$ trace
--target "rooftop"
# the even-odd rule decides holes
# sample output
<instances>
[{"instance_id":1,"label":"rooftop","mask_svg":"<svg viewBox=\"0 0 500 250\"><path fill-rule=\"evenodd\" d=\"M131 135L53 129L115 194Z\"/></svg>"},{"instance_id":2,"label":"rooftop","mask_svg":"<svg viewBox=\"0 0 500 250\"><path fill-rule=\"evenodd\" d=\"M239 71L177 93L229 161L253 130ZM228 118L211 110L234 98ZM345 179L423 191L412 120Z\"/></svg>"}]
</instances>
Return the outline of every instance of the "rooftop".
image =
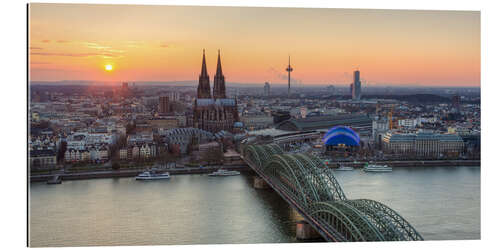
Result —
<instances>
[{"instance_id":1,"label":"rooftop","mask_svg":"<svg viewBox=\"0 0 500 250\"><path fill-rule=\"evenodd\" d=\"M329 128L336 126L350 125L357 124L364 124L371 125L372 121L368 116L364 115L352 115L334 115L316 116L299 119L291 119L284 121L277 125L277 129L288 130L298 130L302 131L305 130L309 130Z\"/></svg>"}]
</instances>

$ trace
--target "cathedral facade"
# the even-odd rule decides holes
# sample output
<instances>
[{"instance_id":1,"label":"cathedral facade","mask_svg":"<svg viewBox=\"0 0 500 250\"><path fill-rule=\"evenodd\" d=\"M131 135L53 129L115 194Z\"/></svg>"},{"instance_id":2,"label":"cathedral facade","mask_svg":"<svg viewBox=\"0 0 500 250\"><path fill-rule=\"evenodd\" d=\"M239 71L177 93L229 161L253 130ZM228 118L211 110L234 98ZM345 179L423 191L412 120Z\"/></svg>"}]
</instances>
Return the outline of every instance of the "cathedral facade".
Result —
<instances>
[{"instance_id":1,"label":"cathedral facade","mask_svg":"<svg viewBox=\"0 0 500 250\"><path fill-rule=\"evenodd\" d=\"M215 133L224 130L232 133L234 127L234 123L239 121L236 98L232 99L226 96L225 78L222 71L220 56L220 52L219 50L216 73L214 79L213 92L211 93L209 76L207 72L206 66L205 51L203 51L202 67L197 90L197 99L195 100L193 112L193 127L208 131Z\"/></svg>"}]
</instances>

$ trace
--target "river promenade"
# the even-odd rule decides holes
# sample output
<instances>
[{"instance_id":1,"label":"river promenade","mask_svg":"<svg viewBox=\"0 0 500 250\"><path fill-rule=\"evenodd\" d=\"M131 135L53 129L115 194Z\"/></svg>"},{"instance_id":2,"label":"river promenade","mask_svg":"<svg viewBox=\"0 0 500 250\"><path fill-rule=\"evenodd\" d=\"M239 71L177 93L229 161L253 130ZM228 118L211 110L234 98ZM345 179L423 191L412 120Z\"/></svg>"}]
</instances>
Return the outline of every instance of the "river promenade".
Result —
<instances>
[{"instance_id":1,"label":"river promenade","mask_svg":"<svg viewBox=\"0 0 500 250\"><path fill-rule=\"evenodd\" d=\"M63 180L79 180L84 179L107 178L132 177L136 176L142 172L146 171L146 168L142 169L111 170L93 171L72 173L70 172L66 172L62 170L54 172L50 174L45 174L33 175L29 176L31 182L44 182L54 177L55 176L59 176ZM171 175L188 174L204 174L213 172L220 168L223 168L228 170L247 171L251 170L248 166L244 165L238 166L205 166L201 168L199 167L186 167L177 165L179 166L175 168L158 168L159 171L168 171Z\"/></svg>"},{"instance_id":2,"label":"river promenade","mask_svg":"<svg viewBox=\"0 0 500 250\"><path fill-rule=\"evenodd\" d=\"M141 169L104 170L98 170L79 172L66 172L62 170L47 174L33 174L29 176L30 182L44 182L58 175L63 180L78 180L83 179L106 178L133 177L146 170L148 168L143 168ZM392 167L438 167L461 166L480 166L480 160L415 160L411 161L377 161L372 163L375 164L388 165ZM252 171L247 165L222 165L198 167L189 167L178 164L176 168L159 168L160 171L168 171L171 175L186 174L205 174L213 172L220 168L231 170L244 171ZM352 162L334 162L329 164L330 167L336 167L339 163L343 165L358 168L362 167L367 163L363 161L354 161Z\"/></svg>"},{"instance_id":3,"label":"river promenade","mask_svg":"<svg viewBox=\"0 0 500 250\"><path fill-rule=\"evenodd\" d=\"M387 165L393 167L435 167L458 166L480 166L480 160L417 160L401 161L392 160L388 161L374 161L369 164ZM356 167L363 167L366 163L366 161L351 161L347 162L333 162L328 165L333 166L340 164L345 166Z\"/></svg>"}]
</instances>

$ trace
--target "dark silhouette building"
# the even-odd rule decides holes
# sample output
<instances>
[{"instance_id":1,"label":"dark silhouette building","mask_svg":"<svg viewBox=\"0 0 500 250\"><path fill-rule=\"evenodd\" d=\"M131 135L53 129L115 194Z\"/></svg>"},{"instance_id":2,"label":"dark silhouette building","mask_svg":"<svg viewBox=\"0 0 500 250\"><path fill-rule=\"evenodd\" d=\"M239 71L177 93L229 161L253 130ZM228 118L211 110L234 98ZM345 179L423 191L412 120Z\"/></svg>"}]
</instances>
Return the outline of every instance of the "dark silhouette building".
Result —
<instances>
[{"instance_id":1,"label":"dark silhouette building","mask_svg":"<svg viewBox=\"0 0 500 250\"><path fill-rule=\"evenodd\" d=\"M455 107L456 112L459 113L460 113L461 97L459 95L456 95L452 96L452 105L454 109Z\"/></svg>"},{"instance_id":2,"label":"dark silhouette building","mask_svg":"<svg viewBox=\"0 0 500 250\"><path fill-rule=\"evenodd\" d=\"M223 76L222 70L220 56L220 51L219 49L218 54L217 69L214 77L213 96L216 99L222 99L226 98L225 79L224 74Z\"/></svg>"},{"instance_id":3,"label":"dark silhouette building","mask_svg":"<svg viewBox=\"0 0 500 250\"><path fill-rule=\"evenodd\" d=\"M352 100L360 100L361 96L361 87L360 76L360 72L359 70L355 70L353 76L353 83L351 84L351 88Z\"/></svg>"},{"instance_id":4,"label":"dark silhouette building","mask_svg":"<svg viewBox=\"0 0 500 250\"><path fill-rule=\"evenodd\" d=\"M164 114L170 112L169 104L169 100L168 96L163 96L159 97L159 113Z\"/></svg>"},{"instance_id":5,"label":"dark silhouette building","mask_svg":"<svg viewBox=\"0 0 500 250\"><path fill-rule=\"evenodd\" d=\"M121 93L123 97L129 97L130 95L130 91L128 85L128 83L127 82L123 82L122 85L121 89Z\"/></svg>"},{"instance_id":6,"label":"dark silhouette building","mask_svg":"<svg viewBox=\"0 0 500 250\"><path fill-rule=\"evenodd\" d=\"M271 94L271 88L269 82L265 82L264 89L264 96L270 96Z\"/></svg>"},{"instance_id":7,"label":"dark silhouette building","mask_svg":"<svg viewBox=\"0 0 500 250\"><path fill-rule=\"evenodd\" d=\"M276 124L278 124L291 118L291 116L289 111L275 111L277 112L272 112L273 119L273 123Z\"/></svg>"},{"instance_id":8,"label":"dark silhouette building","mask_svg":"<svg viewBox=\"0 0 500 250\"><path fill-rule=\"evenodd\" d=\"M202 65L201 73L199 77L199 83L197 91L197 97L200 98L211 98L211 94L210 87L209 78L206 66L205 51L206 50L203 50L203 54Z\"/></svg>"},{"instance_id":9,"label":"dark silhouette building","mask_svg":"<svg viewBox=\"0 0 500 250\"><path fill-rule=\"evenodd\" d=\"M205 51L203 50L202 68L199 80L197 100L195 100L193 112L193 127L214 133L223 130L232 131L234 127L234 123L239 121L237 106L237 99L227 98L226 94L225 79L222 70L220 55L220 50L218 57L216 73L214 77L213 98L210 89L209 77L207 72L206 65Z\"/></svg>"}]
</instances>

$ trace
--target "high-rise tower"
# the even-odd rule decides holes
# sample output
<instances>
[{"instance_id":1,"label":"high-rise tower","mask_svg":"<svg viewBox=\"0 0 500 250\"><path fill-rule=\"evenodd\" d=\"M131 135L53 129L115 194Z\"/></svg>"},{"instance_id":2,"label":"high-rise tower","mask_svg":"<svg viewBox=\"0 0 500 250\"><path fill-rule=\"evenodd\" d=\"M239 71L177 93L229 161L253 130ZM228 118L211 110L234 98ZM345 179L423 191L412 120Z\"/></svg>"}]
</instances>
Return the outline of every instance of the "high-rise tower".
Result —
<instances>
[{"instance_id":1,"label":"high-rise tower","mask_svg":"<svg viewBox=\"0 0 500 250\"><path fill-rule=\"evenodd\" d=\"M213 96L216 99L222 98L226 98L225 79L225 78L222 72L221 62L220 55L220 49L218 52L218 57L216 73L214 77Z\"/></svg>"},{"instance_id":2,"label":"high-rise tower","mask_svg":"<svg viewBox=\"0 0 500 250\"><path fill-rule=\"evenodd\" d=\"M271 89L269 82L265 82L264 87L264 95L266 96L270 96L270 87Z\"/></svg>"},{"instance_id":3,"label":"high-rise tower","mask_svg":"<svg viewBox=\"0 0 500 250\"><path fill-rule=\"evenodd\" d=\"M359 70L355 70L353 74L353 83L351 84L351 88L352 100L360 100L361 94L361 87L360 76L360 72Z\"/></svg>"},{"instance_id":4,"label":"high-rise tower","mask_svg":"<svg viewBox=\"0 0 500 250\"><path fill-rule=\"evenodd\" d=\"M209 76L207 72L205 54L205 50L203 50L203 54L202 65L201 73L199 77L199 83L197 91L197 97L200 98L211 98L211 93L210 89Z\"/></svg>"},{"instance_id":5,"label":"high-rise tower","mask_svg":"<svg viewBox=\"0 0 500 250\"><path fill-rule=\"evenodd\" d=\"M290 74L293 70L293 69L290 64L290 55L289 58L289 63L287 68L286 69L287 73L288 71L288 96L290 96Z\"/></svg>"},{"instance_id":6,"label":"high-rise tower","mask_svg":"<svg viewBox=\"0 0 500 250\"><path fill-rule=\"evenodd\" d=\"M170 111L169 106L169 97L167 96L160 96L159 99L159 109L158 109L160 114L164 114L169 112Z\"/></svg>"}]
</instances>

